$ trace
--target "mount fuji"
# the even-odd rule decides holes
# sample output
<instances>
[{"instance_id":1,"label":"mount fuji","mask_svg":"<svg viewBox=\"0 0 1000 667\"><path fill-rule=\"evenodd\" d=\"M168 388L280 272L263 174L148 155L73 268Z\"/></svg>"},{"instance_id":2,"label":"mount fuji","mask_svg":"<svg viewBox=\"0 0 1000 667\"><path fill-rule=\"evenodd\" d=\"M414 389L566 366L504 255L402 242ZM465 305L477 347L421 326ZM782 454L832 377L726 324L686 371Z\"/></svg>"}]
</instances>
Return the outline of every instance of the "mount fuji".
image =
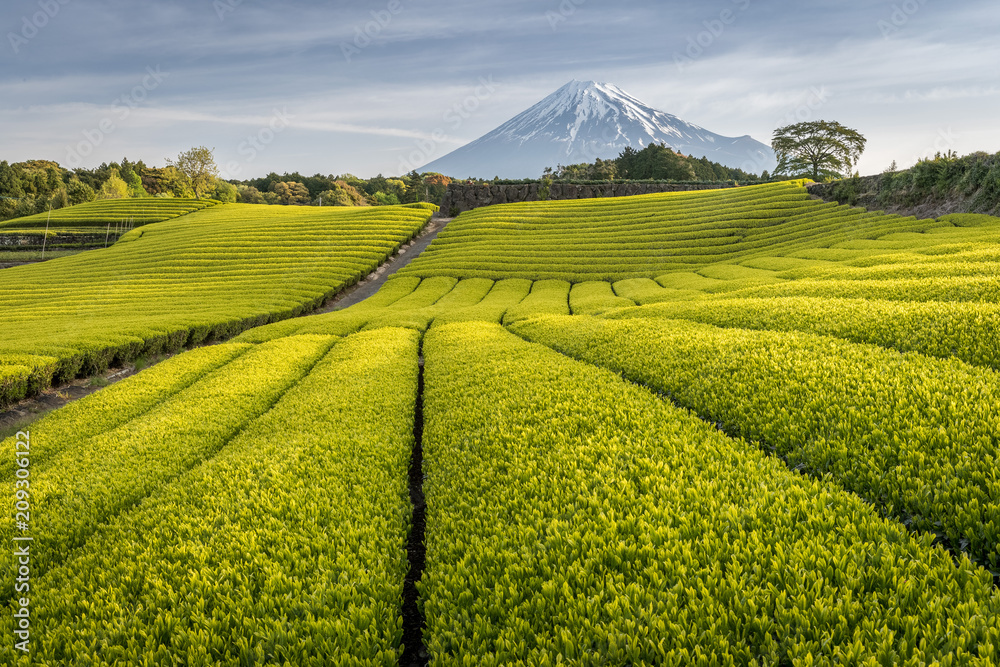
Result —
<instances>
[{"instance_id":1,"label":"mount fuji","mask_svg":"<svg viewBox=\"0 0 1000 667\"><path fill-rule=\"evenodd\" d=\"M771 148L747 135L740 137L726 137L684 121L674 115L654 109L612 84L574 80L530 108L484 136L418 169L421 172L432 171L455 177L522 179L540 177L545 168L616 158L627 145L639 150L652 143L662 143L679 152L698 158L704 156L712 161L753 173L774 169L777 163Z\"/></svg>"}]
</instances>

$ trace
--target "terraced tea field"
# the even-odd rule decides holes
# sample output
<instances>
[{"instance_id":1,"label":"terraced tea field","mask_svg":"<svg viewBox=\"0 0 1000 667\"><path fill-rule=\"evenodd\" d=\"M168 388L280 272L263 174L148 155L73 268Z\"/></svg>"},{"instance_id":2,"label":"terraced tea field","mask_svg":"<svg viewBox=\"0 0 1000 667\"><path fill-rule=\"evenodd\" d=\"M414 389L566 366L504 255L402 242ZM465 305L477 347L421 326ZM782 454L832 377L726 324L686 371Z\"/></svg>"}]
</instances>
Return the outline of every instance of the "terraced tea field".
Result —
<instances>
[{"instance_id":1,"label":"terraced tea field","mask_svg":"<svg viewBox=\"0 0 1000 667\"><path fill-rule=\"evenodd\" d=\"M51 664L421 664L421 648L432 665L992 665L1000 663L1000 466L1000 370L997 353L1000 219L979 215L916 220L811 200L800 182L719 191L500 206L463 214L447 226L430 248L368 300L343 310L249 327L229 342L189 351L43 418L30 429L30 464L0 464L9 496L19 478L29 482L30 522L10 515L0 522L4 540L30 533L32 657ZM289 250L273 270L266 253L293 221L219 222L228 205L133 232L109 254L136 270L157 253L137 251L156 240L162 263L144 275L175 286L174 325L186 325L180 310L224 312L221 282L241 308L277 290L299 305L317 297L343 261ZM201 265L188 244L198 218L217 220L209 249L244 234L240 250ZM375 230L393 241L422 218L343 232L338 258L362 254ZM94 277L92 314L82 295L71 307L110 326L116 306ZM4 633L16 637L17 580L5 580ZM42 355L54 342L24 338L16 353ZM85 275L95 260L73 257L33 269L70 264ZM146 294L137 282L130 307L137 310ZM14 665L19 655L7 644L3 658ZM44 297L25 290L39 309Z\"/></svg>"},{"instance_id":2,"label":"terraced tea field","mask_svg":"<svg viewBox=\"0 0 1000 667\"><path fill-rule=\"evenodd\" d=\"M119 199L94 201L30 216L0 222L0 239L7 237L23 237L33 241L33 246L41 246L43 237L49 237L49 248L57 237L62 237L58 247L70 247L84 242L91 237L109 237L113 241L129 229L152 223L165 221L217 205L218 201L206 199L151 198L136 199Z\"/></svg>"},{"instance_id":3,"label":"terraced tea field","mask_svg":"<svg viewBox=\"0 0 1000 667\"><path fill-rule=\"evenodd\" d=\"M224 340L247 328L307 312L367 274L418 233L432 215L429 209L399 207L362 209L279 207L231 204L208 208L176 219L134 229L113 246L36 265L4 269L0 293L0 404L77 375L99 373L111 363L121 363L162 351L173 351L208 340Z\"/></svg>"}]
</instances>

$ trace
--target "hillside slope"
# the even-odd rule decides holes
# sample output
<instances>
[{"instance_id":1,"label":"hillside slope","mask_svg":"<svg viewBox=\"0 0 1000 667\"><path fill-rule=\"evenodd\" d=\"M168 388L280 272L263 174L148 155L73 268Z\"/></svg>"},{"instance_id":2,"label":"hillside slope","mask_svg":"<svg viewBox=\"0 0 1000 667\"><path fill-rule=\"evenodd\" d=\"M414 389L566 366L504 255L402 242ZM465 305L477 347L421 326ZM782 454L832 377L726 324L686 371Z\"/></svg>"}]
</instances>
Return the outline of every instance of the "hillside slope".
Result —
<instances>
[{"instance_id":1,"label":"hillside slope","mask_svg":"<svg viewBox=\"0 0 1000 667\"><path fill-rule=\"evenodd\" d=\"M43 230L48 226L50 230L103 231L107 225L136 227L155 222L160 222L217 205L218 201L206 199L146 198L134 199L120 199L100 200L54 210L50 213L42 213L0 222L0 233L7 233L11 230Z\"/></svg>"},{"instance_id":2,"label":"hillside slope","mask_svg":"<svg viewBox=\"0 0 1000 667\"><path fill-rule=\"evenodd\" d=\"M228 204L130 231L111 247L34 265L5 269L0 290L0 327L5 332L0 344L0 400L14 400L47 385L52 378L69 379L80 373L98 372L114 360L122 362L166 348L172 350L208 339L224 339L246 328L311 310L379 265L428 222L431 210L404 207L350 208L278 207Z\"/></svg>"},{"instance_id":3,"label":"hillside slope","mask_svg":"<svg viewBox=\"0 0 1000 667\"><path fill-rule=\"evenodd\" d=\"M921 221L822 204L792 183L716 193L487 208L454 221L409 274L391 278L374 296L345 310L253 327L231 342L191 350L50 415L30 427L30 452L0 460L7 504L30 503L31 520L0 516L0 540L31 535L31 627L34 658L53 663L331 664L396 665L424 651L432 664L901 664L996 665L1000 659L1000 508L997 425L1000 421L1000 219L968 215ZM312 297L422 223L391 209L332 214L311 209L269 210L222 207L133 232L109 254L100 282L75 263L90 291L43 292L68 276L32 271L23 286L37 317L10 323L41 336L50 317L68 327L76 313L96 318L108 331L123 331L147 310L182 328L236 309ZM28 432L4 441L6 450L28 452ZM15 609L25 608L10 577L1 584ZM13 571L18 555L0 551L0 568ZM15 490L30 464L30 496ZM8 612L0 624L11 635L19 618ZM14 665L16 651L8 641L0 655Z\"/></svg>"},{"instance_id":4,"label":"hillside slope","mask_svg":"<svg viewBox=\"0 0 1000 667\"><path fill-rule=\"evenodd\" d=\"M891 232L923 231L949 223L887 215L814 200L799 181L732 189L559 202L537 202L496 206L464 213L447 227L427 251L404 271L404 275L502 278L563 279L572 282L634 278L654 278L671 271L696 269L710 264L739 262L758 257L785 255L802 249L828 246L851 239L872 239Z\"/></svg>"},{"instance_id":5,"label":"hillside slope","mask_svg":"<svg viewBox=\"0 0 1000 667\"><path fill-rule=\"evenodd\" d=\"M49 212L7 220L0 223L0 245L22 250L43 247L43 236L48 247L81 248L104 246L108 243L113 243L129 229L176 218L217 205L218 201L207 199L146 198L100 200L53 210Z\"/></svg>"},{"instance_id":6,"label":"hillside slope","mask_svg":"<svg viewBox=\"0 0 1000 667\"><path fill-rule=\"evenodd\" d=\"M922 160L908 170L888 171L878 175L845 179L831 183L810 185L810 192L827 200L921 217L934 217L954 213L1000 214L1000 153L992 154L979 152L961 157L939 154L933 159Z\"/></svg>"}]
</instances>

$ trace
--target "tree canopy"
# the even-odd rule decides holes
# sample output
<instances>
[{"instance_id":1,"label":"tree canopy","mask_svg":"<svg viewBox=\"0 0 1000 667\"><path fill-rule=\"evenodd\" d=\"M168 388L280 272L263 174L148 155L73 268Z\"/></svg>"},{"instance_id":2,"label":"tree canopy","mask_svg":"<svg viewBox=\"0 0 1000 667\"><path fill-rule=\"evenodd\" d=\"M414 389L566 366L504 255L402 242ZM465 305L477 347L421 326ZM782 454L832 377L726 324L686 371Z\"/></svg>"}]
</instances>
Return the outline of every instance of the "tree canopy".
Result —
<instances>
[{"instance_id":1,"label":"tree canopy","mask_svg":"<svg viewBox=\"0 0 1000 667\"><path fill-rule=\"evenodd\" d=\"M104 183L98 195L98 199L116 199L129 197L129 186L120 176L117 168L112 168L111 172L108 178Z\"/></svg>"},{"instance_id":2,"label":"tree canopy","mask_svg":"<svg viewBox=\"0 0 1000 667\"><path fill-rule=\"evenodd\" d=\"M214 160L213 150L201 145L181 153L176 160L167 160L167 165L175 167L189 179L196 198L200 198L202 194L212 188L218 175L218 168Z\"/></svg>"},{"instance_id":3,"label":"tree canopy","mask_svg":"<svg viewBox=\"0 0 1000 667\"><path fill-rule=\"evenodd\" d=\"M849 177L853 167L863 152L867 139L857 131L834 121L817 120L779 127L774 133L771 145L779 161L774 175L795 176L807 176L817 181Z\"/></svg>"},{"instance_id":4,"label":"tree canopy","mask_svg":"<svg viewBox=\"0 0 1000 667\"><path fill-rule=\"evenodd\" d=\"M559 181L659 180L676 181L732 181L751 182L759 180L759 176L710 161L707 157L697 158L686 156L663 144L651 144L639 150L627 145L616 159L603 160L599 158L592 164L559 165L555 171L547 168L545 176Z\"/></svg>"},{"instance_id":5,"label":"tree canopy","mask_svg":"<svg viewBox=\"0 0 1000 667\"><path fill-rule=\"evenodd\" d=\"M310 202L310 194L305 185L299 182L291 181L280 181L272 184L270 191L276 195L278 202L285 205L298 204L306 204Z\"/></svg>"}]
</instances>

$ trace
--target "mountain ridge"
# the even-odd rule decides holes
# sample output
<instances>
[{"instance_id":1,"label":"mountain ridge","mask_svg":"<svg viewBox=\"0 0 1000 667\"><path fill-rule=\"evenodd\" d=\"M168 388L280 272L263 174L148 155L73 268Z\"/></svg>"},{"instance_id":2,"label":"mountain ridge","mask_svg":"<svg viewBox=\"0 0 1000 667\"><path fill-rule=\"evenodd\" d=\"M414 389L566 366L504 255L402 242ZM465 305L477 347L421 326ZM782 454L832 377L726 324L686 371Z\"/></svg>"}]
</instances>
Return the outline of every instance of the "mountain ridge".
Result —
<instances>
[{"instance_id":1,"label":"mountain ridge","mask_svg":"<svg viewBox=\"0 0 1000 667\"><path fill-rule=\"evenodd\" d=\"M727 166L754 173L773 169L777 162L771 148L747 135L739 137L726 137L651 107L614 85L602 82L573 80L542 100L485 135L456 150L421 167L418 171L435 171L458 177L491 178L495 176L512 179L539 177L545 168L615 158L627 145L639 150L651 143L663 143L677 151L697 158L703 156Z\"/></svg>"}]
</instances>

